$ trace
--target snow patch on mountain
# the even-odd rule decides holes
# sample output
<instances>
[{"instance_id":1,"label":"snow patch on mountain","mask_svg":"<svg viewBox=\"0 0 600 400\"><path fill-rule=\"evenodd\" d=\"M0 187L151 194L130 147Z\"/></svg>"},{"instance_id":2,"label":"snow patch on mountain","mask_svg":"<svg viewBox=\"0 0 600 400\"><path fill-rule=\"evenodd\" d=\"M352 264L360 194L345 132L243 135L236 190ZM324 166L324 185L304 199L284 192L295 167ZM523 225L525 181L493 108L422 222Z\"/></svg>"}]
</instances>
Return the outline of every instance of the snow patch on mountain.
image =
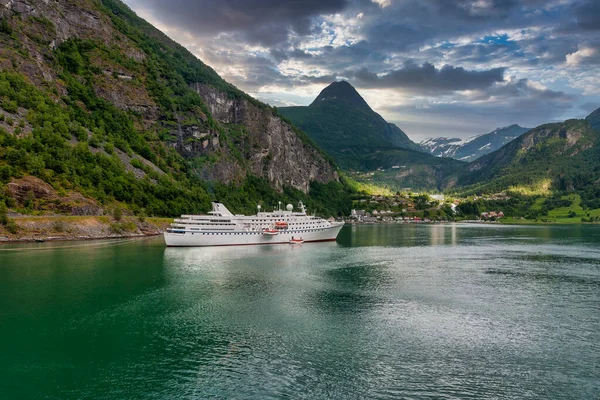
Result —
<instances>
[{"instance_id":1,"label":"snow patch on mountain","mask_svg":"<svg viewBox=\"0 0 600 400\"><path fill-rule=\"evenodd\" d=\"M487 134L477 135L465 139L444 137L429 138L422 141L419 145L426 151L437 157L448 157L466 161L472 161L484 155L496 150L523 134L530 129L521 127L517 125L512 125L507 127L497 128Z\"/></svg>"}]
</instances>

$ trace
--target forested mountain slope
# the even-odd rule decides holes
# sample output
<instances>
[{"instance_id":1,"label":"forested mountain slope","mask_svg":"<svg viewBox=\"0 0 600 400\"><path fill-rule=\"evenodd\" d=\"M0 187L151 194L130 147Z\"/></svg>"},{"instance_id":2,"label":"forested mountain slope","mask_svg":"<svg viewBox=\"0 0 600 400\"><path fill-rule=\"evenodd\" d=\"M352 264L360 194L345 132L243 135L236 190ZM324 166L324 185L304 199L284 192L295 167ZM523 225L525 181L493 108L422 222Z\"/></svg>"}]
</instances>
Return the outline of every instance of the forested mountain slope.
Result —
<instances>
[{"instance_id":1,"label":"forested mountain slope","mask_svg":"<svg viewBox=\"0 0 600 400\"><path fill-rule=\"evenodd\" d=\"M312 139L338 162L342 168L361 169L372 169L367 160L371 154L386 150L403 150L402 154L407 154L411 157L418 157L422 151L419 146L412 142L400 128L393 124L388 123L378 114L373 111L366 102L347 81L334 82L324 89L320 93L310 105L305 107L283 107L278 110L297 125L307 132ZM405 150L410 150L417 153L413 155Z\"/></svg>"},{"instance_id":2,"label":"forested mountain slope","mask_svg":"<svg viewBox=\"0 0 600 400\"><path fill-rule=\"evenodd\" d=\"M136 15L119 0L26 0L20 1L0 0L0 197L12 207L41 210L101 212L105 204L120 203L134 211L144 210L148 214L169 215L206 210L213 199L229 200L236 212L253 209L258 200L273 201L276 196L288 198L300 197L324 209L329 206L304 194L315 188L315 193L345 193L334 164L305 134L280 118L277 111L257 101L223 80L211 69L186 50ZM36 179L49 183L59 195L53 203L75 202L54 207L40 190L30 187ZM94 207L79 207L77 201ZM25 184L23 178L34 177Z\"/></svg>"},{"instance_id":3,"label":"forested mountain slope","mask_svg":"<svg viewBox=\"0 0 600 400\"><path fill-rule=\"evenodd\" d=\"M569 120L562 123L545 124L529 131L495 152L486 155L468 165L468 170L458 181L458 185L470 185L468 191L475 193L494 193L509 189L526 188L531 191L545 192L551 190L580 192L585 205L596 208L600 205L596 203L600 196L600 131L593 129L588 120Z\"/></svg>"}]
</instances>

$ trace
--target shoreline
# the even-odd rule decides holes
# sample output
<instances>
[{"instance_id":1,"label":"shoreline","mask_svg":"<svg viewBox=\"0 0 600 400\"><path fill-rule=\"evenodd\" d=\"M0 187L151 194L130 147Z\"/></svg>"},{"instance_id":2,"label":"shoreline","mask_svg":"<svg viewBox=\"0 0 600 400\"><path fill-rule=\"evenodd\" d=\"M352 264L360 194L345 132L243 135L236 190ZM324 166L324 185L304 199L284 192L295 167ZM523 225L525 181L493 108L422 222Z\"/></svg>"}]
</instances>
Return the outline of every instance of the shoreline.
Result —
<instances>
[{"instance_id":1,"label":"shoreline","mask_svg":"<svg viewBox=\"0 0 600 400\"><path fill-rule=\"evenodd\" d=\"M108 216L20 216L12 219L17 227L17 231L13 233L9 232L6 226L0 226L0 246L8 244L64 241L77 241L152 237L161 235L171 222L173 218L147 218L141 219L131 216L125 216L118 220Z\"/></svg>"},{"instance_id":2,"label":"shoreline","mask_svg":"<svg viewBox=\"0 0 600 400\"><path fill-rule=\"evenodd\" d=\"M492 225L530 225L534 226L549 225L555 225L572 226L576 225L587 226L600 226L600 224L594 222L568 221L570 222L558 221L546 221L548 222L529 220L524 220L509 219L505 220L488 221L474 220L441 221L421 221L417 222L413 221L384 221L360 222L344 221L348 225L385 225L394 224L417 225L446 224L469 224Z\"/></svg>"},{"instance_id":3,"label":"shoreline","mask_svg":"<svg viewBox=\"0 0 600 400\"><path fill-rule=\"evenodd\" d=\"M37 243L54 242L67 242L74 241L78 242L98 240L121 239L148 238L160 236L163 233L158 233L154 234L138 234L130 235L94 237L83 236L71 237L67 236L63 237L42 237L31 239L33 238L22 238L5 240L5 237L0 236L0 247L4 245L15 244Z\"/></svg>"}]
</instances>

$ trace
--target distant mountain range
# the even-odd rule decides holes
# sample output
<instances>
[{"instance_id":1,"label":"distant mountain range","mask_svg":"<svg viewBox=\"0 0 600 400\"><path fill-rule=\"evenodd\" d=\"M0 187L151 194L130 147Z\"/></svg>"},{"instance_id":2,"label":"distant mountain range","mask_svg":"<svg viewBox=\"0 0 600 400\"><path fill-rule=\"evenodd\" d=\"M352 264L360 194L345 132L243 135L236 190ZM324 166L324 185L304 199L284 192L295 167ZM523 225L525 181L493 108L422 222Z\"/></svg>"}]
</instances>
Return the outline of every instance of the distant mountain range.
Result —
<instances>
[{"instance_id":1,"label":"distant mountain range","mask_svg":"<svg viewBox=\"0 0 600 400\"><path fill-rule=\"evenodd\" d=\"M515 124L502 128L498 128L491 132L466 139L441 137L427 139L419 143L424 150L437 157L447 157L469 162L475 160L500 148L529 130L529 128L525 128Z\"/></svg>"}]
</instances>

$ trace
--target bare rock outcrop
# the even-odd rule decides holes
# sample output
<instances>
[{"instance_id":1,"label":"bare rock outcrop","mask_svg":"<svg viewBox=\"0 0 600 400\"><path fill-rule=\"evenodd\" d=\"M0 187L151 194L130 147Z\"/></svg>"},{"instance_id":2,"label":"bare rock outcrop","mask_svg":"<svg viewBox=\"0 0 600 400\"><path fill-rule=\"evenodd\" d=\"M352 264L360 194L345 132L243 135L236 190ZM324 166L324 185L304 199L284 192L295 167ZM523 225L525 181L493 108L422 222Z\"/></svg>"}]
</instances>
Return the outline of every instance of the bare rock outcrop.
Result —
<instances>
[{"instance_id":1,"label":"bare rock outcrop","mask_svg":"<svg viewBox=\"0 0 600 400\"><path fill-rule=\"evenodd\" d=\"M77 192L69 192L65 194L59 194L52 186L38 178L33 176L26 176L19 179L14 179L6 185L9 194L17 203L20 206L32 208L41 211L47 211L73 215L102 215L104 212L101 206L95 201L88 198Z\"/></svg>"},{"instance_id":2,"label":"bare rock outcrop","mask_svg":"<svg viewBox=\"0 0 600 400\"><path fill-rule=\"evenodd\" d=\"M303 141L288 123L284 121L269 108L260 107L243 98L230 98L225 94L206 84L196 84L192 86L204 101L213 117L223 125L240 125L244 127L247 143L243 144L248 151L245 156L249 162L250 173L268 179L276 188L280 189L284 186L291 186L304 192L308 192L311 180L324 183L339 179L336 169L331 163L327 161L315 147Z\"/></svg>"}]
</instances>

